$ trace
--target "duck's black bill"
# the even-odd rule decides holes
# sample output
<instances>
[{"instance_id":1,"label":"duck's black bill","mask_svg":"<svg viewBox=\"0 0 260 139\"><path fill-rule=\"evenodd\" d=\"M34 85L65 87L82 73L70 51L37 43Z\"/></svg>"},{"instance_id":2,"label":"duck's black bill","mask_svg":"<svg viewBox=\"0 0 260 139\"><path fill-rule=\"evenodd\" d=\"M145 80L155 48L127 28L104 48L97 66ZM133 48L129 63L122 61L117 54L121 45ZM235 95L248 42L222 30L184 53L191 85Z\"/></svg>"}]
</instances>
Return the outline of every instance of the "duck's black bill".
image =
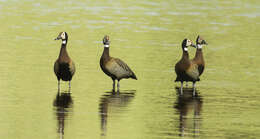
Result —
<instances>
[{"instance_id":1,"label":"duck's black bill","mask_svg":"<svg viewBox=\"0 0 260 139\"><path fill-rule=\"evenodd\" d=\"M202 44L208 45L208 43L204 40L203 39Z\"/></svg>"}]
</instances>

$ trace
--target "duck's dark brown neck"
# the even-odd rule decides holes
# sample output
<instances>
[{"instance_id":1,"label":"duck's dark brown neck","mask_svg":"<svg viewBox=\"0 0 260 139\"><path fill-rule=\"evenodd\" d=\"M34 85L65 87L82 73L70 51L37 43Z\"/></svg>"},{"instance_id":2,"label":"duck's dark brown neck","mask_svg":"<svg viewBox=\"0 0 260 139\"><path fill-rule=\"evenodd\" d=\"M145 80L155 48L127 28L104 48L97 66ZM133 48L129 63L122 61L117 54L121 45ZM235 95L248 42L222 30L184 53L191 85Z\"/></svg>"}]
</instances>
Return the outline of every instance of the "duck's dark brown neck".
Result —
<instances>
[{"instance_id":1,"label":"duck's dark brown neck","mask_svg":"<svg viewBox=\"0 0 260 139\"><path fill-rule=\"evenodd\" d=\"M183 50L183 52L182 59L187 60L189 60L189 56L188 51Z\"/></svg>"},{"instance_id":2,"label":"duck's dark brown neck","mask_svg":"<svg viewBox=\"0 0 260 139\"><path fill-rule=\"evenodd\" d=\"M109 51L109 47L104 47L103 53L101 58L105 61L110 59Z\"/></svg>"},{"instance_id":3,"label":"duck's dark brown neck","mask_svg":"<svg viewBox=\"0 0 260 139\"><path fill-rule=\"evenodd\" d=\"M195 59L202 60L203 60L203 55L202 48L197 48L195 56Z\"/></svg>"},{"instance_id":4,"label":"duck's dark brown neck","mask_svg":"<svg viewBox=\"0 0 260 139\"><path fill-rule=\"evenodd\" d=\"M66 48L67 44L67 40L65 43L63 40L61 47L59 57L60 60L65 61L69 61L70 58L69 58Z\"/></svg>"}]
</instances>

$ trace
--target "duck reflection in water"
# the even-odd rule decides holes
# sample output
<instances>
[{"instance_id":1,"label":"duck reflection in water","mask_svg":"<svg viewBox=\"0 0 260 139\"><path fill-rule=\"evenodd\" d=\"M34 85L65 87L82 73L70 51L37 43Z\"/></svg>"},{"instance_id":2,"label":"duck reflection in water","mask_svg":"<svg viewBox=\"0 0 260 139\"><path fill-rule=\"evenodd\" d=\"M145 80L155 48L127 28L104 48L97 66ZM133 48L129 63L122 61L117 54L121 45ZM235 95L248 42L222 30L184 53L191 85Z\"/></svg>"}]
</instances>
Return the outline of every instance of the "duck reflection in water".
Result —
<instances>
[{"instance_id":1,"label":"duck reflection in water","mask_svg":"<svg viewBox=\"0 0 260 139\"><path fill-rule=\"evenodd\" d=\"M60 93L58 92L55 99L53 104L55 108L55 113L57 117L58 125L58 129L57 131L59 134L60 139L62 139L64 138L64 134L65 120L67 117L67 116L71 114L72 107L73 101L71 95L71 93L69 92L64 92Z\"/></svg>"},{"instance_id":2,"label":"duck reflection in water","mask_svg":"<svg viewBox=\"0 0 260 139\"><path fill-rule=\"evenodd\" d=\"M130 90L126 91L120 92L115 93L114 91L110 92L105 92L105 94L101 97L99 107L100 111L101 125L101 134L102 136L106 136L106 131L108 118L119 116L125 111L126 111L128 105L133 99L135 95L136 91L134 90Z\"/></svg>"},{"instance_id":3,"label":"duck reflection in water","mask_svg":"<svg viewBox=\"0 0 260 139\"><path fill-rule=\"evenodd\" d=\"M201 117L202 106L203 102L196 89L195 93L196 92L195 98L193 95L193 89L184 89L183 92L186 92L182 94L184 95L179 95L176 102L175 101L174 107L178 112L180 116L179 119L179 128L180 136L191 135L194 137L194 138L199 136L200 132L200 127L202 118ZM180 94L179 88L176 88L176 91Z\"/></svg>"}]
</instances>

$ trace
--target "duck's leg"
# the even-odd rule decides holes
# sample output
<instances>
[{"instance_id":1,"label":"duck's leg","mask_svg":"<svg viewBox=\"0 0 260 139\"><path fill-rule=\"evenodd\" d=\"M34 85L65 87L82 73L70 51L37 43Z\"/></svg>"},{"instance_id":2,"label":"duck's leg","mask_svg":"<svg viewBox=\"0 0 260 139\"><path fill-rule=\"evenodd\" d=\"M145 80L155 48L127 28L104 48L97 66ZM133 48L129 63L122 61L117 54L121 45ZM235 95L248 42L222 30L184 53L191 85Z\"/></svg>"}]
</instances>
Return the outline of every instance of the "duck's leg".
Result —
<instances>
[{"instance_id":1,"label":"duck's leg","mask_svg":"<svg viewBox=\"0 0 260 139\"><path fill-rule=\"evenodd\" d=\"M118 80L117 87L117 92L120 92L120 83L119 85L120 80Z\"/></svg>"},{"instance_id":2,"label":"duck's leg","mask_svg":"<svg viewBox=\"0 0 260 139\"><path fill-rule=\"evenodd\" d=\"M195 92L196 88L195 90L196 82L193 82L193 96L195 96Z\"/></svg>"},{"instance_id":3,"label":"duck's leg","mask_svg":"<svg viewBox=\"0 0 260 139\"><path fill-rule=\"evenodd\" d=\"M113 90L111 91L115 92L115 80L113 79L112 78L113 82Z\"/></svg>"},{"instance_id":4,"label":"duck's leg","mask_svg":"<svg viewBox=\"0 0 260 139\"><path fill-rule=\"evenodd\" d=\"M69 94L71 90L71 81L69 81Z\"/></svg>"},{"instance_id":5,"label":"duck's leg","mask_svg":"<svg viewBox=\"0 0 260 139\"><path fill-rule=\"evenodd\" d=\"M181 95L183 95L183 82L181 82L181 86L180 91Z\"/></svg>"},{"instance_id":6,"label":"duck's leg","mask_svg":"<svg viewBox=\"0 0 260 139\"><path fill-rule=\"evenodd\" d=\"M60 93L60 80L58 80L58 93Z\"/></svg>"}]
</instances>

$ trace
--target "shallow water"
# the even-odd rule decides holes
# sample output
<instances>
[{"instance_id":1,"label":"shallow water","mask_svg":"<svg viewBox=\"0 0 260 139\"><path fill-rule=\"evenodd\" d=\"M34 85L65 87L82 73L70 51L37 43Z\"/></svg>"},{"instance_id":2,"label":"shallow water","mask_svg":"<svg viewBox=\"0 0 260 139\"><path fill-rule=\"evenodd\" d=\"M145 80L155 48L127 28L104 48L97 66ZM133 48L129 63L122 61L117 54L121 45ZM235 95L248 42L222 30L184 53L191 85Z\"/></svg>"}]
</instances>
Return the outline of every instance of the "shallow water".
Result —
<instances>
[{"instance_id":1,"label":"shallow water","mask_svg":"<svg viewBox=\"0 0 260 139\"><path fill-rule=\"evenodd\" d=\"M201 0L185 2L180 0L170 1L87 1L68 1L0 0L0 15L1 25L0 40L1 44L0 55L0 136L6 138L17 138L21 139L36 138L78 138L132 139L139 138L249 138L260 138L260 110L259 63L260 3L256 0L248 1L236 0L226 1L222 0L205 1ZM190 87L184 90L184 96L179 97L178 88L180 84L174 82L175 78L174 65L181 57L181 41L186 37L194 40L198 34L202 35L209 44L203 50L206 63L206 67L200 81L197 85L197 96L192 98ZM101 40L105 34L110 35L111 43L111 55L123 59L136 73L138 80L121 80L121 94L112 94L112 80L103 73L99 66L99 59L103 50ZM76 73L72 81L72 91L68 92L68 83L62 81L60 97L57 93L57 81L53 71L53 65L58 55L61 42L52 40L62 31L66 31L69 35L68 50L70 56L76 64ZM190 58L194 57L195 49L189 48Z\"/></svg>"}]
</instances>

